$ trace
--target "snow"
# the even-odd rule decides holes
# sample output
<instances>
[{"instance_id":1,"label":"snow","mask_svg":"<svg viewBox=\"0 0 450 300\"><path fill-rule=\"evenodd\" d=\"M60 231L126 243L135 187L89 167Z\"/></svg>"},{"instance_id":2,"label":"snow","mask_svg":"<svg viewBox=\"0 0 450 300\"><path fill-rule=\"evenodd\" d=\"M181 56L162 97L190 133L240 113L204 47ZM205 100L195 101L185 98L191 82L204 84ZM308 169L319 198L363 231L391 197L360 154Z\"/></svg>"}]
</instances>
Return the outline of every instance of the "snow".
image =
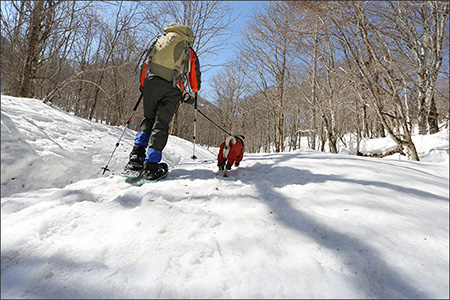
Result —
<instances>
[{"instance_id":1,"label":"snow","mask_svg":"<svg viewBox=\"0 0 450 300\"><path fill-rule=\"evenodd\" d=\"M438 134L414 137L422 162L413 162L397 155L381 159L350 155L353 144L339 154L323 153L305 149L282 153L246 153L240 167L231 169L228 177L223 177L216 167L217 148L208 149L197 144L195 150L196 160L192 160L193 143L171 135L162 158L169 166L169 176L164 180L139 187L131 185L117 175L126 162L133 143L135 132L127 130L109 165L110 172L102 172L124 128L95 123L72 115L35 99L17 98L1 95L1 298L108 298L396 298L449 298L449 129L444 127ZM361 150L381 153L393 145L388 139L371 139L362 141Z\"/></svg>"}]
</instances>

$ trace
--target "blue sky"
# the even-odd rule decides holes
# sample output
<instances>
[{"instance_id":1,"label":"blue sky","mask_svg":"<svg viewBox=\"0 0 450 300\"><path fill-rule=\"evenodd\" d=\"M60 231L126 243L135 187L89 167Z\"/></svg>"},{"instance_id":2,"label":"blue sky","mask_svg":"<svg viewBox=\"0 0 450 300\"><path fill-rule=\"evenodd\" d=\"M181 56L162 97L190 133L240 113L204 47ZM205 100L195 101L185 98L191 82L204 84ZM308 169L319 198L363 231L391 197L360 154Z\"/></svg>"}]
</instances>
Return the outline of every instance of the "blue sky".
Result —
<instances>
[{"instance_id":1,"label":"blue sky","mask_svg":"<svg viewBox=\"0 0 450 300\"><path fill-rule=\"evenodd\" d=\"M230 1L231 6L234 10L234 15L236 16L241 15L233 24L233 28L237 30L236 31L237 36L236 36L229 42L236 43L240 40L240 34L242 30L246 24L253 16L255 10L260 9L263 5L267 3L267 1Z\"/></svg>"},{"instance_id":2,"label":"blue sky","mask_svg":"<svg viewBox=\"0 0 450 300\"><path fill-rule=\"evenodd\" d=\"M241 26L245 25L245 22L252 16L255 9L259 8L265 4L269 1L229 1L236 14L241 14L241 18L237 20L236 25L237 26L241 25Z\"/></svg>"},{"instance_id":3,"label":"blue sky","mask_svg":"<svg viewBox=\"0 0 450 300\"><path fill-rule=\"evenodd\" d=\"M228 42L229 47L223 51L221 55L214 60L214 64L222 64L224 63L233 56L237 45L241 39L240 33L242 29L246 24L247 21L252 18L254 13L255 9L259 9L270 1L229 1L233 10L233 15L236 16L240 15L240 17L234 22L232 26L236 31L235 35L230 31L230 38ZM211 91L209 89L209 80L211 76L215 74L217 69L220 69L220 67L216 67L209 70L205 73L203 73L202 84L203 82L203 87L200 93L201 96L208 99ZM205 58L204 63L207 64L211 63ZM200 60L201 64L203 62Z\"/></svg>"}]
</instances>

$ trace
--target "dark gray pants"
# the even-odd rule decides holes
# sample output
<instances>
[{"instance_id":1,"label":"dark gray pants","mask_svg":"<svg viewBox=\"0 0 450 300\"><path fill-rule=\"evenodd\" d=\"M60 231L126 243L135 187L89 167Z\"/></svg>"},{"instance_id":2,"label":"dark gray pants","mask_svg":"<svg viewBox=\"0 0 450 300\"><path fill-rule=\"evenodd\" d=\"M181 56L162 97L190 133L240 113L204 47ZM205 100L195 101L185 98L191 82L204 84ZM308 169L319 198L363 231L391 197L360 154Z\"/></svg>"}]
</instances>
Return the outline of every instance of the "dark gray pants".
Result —
<instances>
[{"instance_id":1,"label":"dark gray pants","mask_svg":"<svg viewBox=\"0 0 450 300\"><path fill-rule=\"evenodd\" d=\"M169 130L169 126L174 114L181 99L181 92L178 88L173 86L173 83L156 76L150 76L145 79L143 94L144 104L144 114L145 118L140 125L140 130L144 132L150 136L149 143L149 147L157 150L162 151L166 145L168 138Z\"/></svg>"}]
</instances>

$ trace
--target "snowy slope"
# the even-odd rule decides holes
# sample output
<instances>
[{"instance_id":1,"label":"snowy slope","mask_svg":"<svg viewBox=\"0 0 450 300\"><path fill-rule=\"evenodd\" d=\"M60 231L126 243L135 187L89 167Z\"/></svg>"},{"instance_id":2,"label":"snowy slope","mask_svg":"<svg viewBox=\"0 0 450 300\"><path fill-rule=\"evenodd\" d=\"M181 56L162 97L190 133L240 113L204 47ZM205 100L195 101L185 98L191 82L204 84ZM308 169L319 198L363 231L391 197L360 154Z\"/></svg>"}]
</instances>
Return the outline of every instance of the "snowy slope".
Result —
<instances>
[{"instance_id":1,"label":"snowy slope","mask_svg":"<svg viewBox=\"0 0 450 300\"><path fill-rule=\"evenodd\" d=\"M24 99L2 96L2 113L1 117L2 131L2 167L1 171L2 197L14 193L42 188L55 187L61 188L76 181L98 177L104 171L100 168L105 167L124 128L113 127L93 122L69 114L55 107L50 107L35 99ZM183 161L190 161L193 153L193 144L170 135L167 149L163 154L163 158L171 167ZM127 130L109 165L109 169L114 173L118 173L126 163L134 141L135 132ZM196 156L200 159L212 159L215 157L209 152L196 146Z\"/></svg>"},{"instance_id":2,"label":"snowy slope","mask_svg":"<svg viewBox=\"0 0 450 300\"><path fill-rule=\"evenodd\" d=\"M322 153L304 149L286 153L245 154L241 167L230 172L230 177L224 178L217 170L214 153L196 144L197 161L191 160L193 146L190 142L171 136L163 155L170 168L169 176L163 181L138 187L129 184L116 175L126 162L132 146L135 132L127 131L109 166L112 172L101 174L123 129L91 122L45 105L38 100L1 96L1 184L2 206L1 237L1 298L449 298L449 195L448 128L433 136L419 137L420 151L426 161L414 162L394 158L380 159ZM371 146L382 150L387 141L370 140Z\"/></svg>"}]
</instances>

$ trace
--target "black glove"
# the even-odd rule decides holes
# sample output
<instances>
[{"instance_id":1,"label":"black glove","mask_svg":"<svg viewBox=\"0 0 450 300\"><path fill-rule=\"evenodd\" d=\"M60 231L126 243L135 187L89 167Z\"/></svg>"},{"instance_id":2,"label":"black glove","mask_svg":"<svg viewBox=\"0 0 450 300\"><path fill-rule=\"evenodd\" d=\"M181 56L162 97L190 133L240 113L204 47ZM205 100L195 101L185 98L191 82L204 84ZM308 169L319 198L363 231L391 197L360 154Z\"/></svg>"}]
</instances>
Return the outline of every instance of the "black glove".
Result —
<instances>
[{"instance_id":1,"label":"black glove","mask_svg":"<svg viewBox=\"0 0 450 300\"><path fill-rule=\"evenodd\" d=\"M224 163L218 163L218 165L216 166L218 166L220 171L223 171L224 169Z\"/></svg>"},{"instance_id":2,"label":"black glove","mask_svg":"<svg viewBox=\"0 0 450 300\"><path fill-rule=\"evenodd\" d=\"M183 96L182 101L184 102L182 103L192 104L190 105L194 104L195 100L190 94L186 92Z\"/></svg>"}]
</instances>

